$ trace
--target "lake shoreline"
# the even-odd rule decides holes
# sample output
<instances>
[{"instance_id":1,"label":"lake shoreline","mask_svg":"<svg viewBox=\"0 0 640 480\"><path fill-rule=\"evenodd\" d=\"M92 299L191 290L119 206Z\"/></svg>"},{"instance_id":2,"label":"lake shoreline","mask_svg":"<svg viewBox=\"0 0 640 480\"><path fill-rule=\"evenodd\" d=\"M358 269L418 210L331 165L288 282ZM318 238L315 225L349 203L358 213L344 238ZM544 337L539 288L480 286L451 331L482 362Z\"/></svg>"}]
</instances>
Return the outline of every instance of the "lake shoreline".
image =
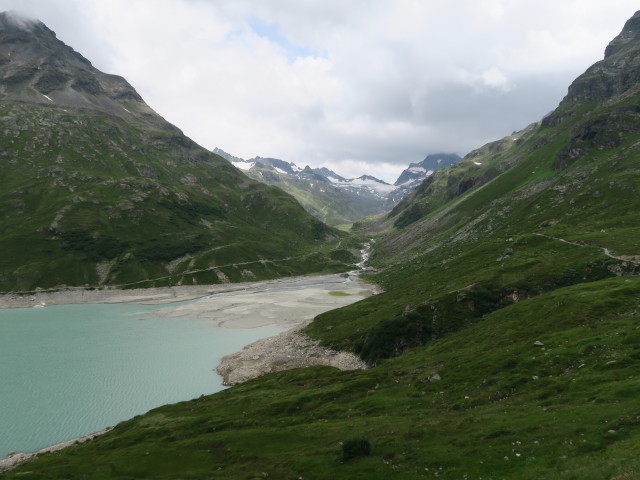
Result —
<instances>
[{"instance_id":1,"label":"lake shoreline","mask_svg":"<svg viewBox=\"0 0 640 480\"><path fill-rule=\"evenodd\" d=\"M9 452L6 459L0 459L0 473L1 473L11 470L41 454L57 452L72 445L88 442L99 436L112 430L115 426L110 426L96 432L79 437L50 446L33 452L25 453Z\"/></svg>"},{"instance_id":2,"label":"lake shoreline","mask_svg":"<svg viewBox=\"0 0 640 480\"><path fill-rule=\"evenodd\" d=\"M320 346L320 342L305 335L302 331L312 320L308 320L279 334L258 340L246 346L240 351L226 356L222 358L216 370L223 379L223 385L228 386L237 385L261 376L271 373L298 368L304 368L314 366L328 366L344 370L355 370L368 368L367 364L359 357L353 353L335 350Z\"/></svg>"},{"instance_id":3,"label":"lake shoreline","mask_svg":"<svg viewBox=\"0 0 640 480\"><path fill-rule=\"evenodd\" d=\"M91 290L68 290L53 292L36 292L28 294L0 294L0 308L34 308L70 304L122 304L164 305L168 307L152 313L161 317L195 317L215 322L220 327L235 329L248 329L271 325L290 327L281 334L263 339L246 346L237 354L235 363L227 361L227 371L233 363L234 368L247 367L247 356L256 357L256 348L263 350L270 342L289 343L292 339L302 357L290 363L289 369L307 365L309 358L308 342L314 342L299 332L303 325L308 323L320 313L354 303L378 292L377 286L360 281L356 275L331 274L284 278L266 281L236 284L167 287L126 290L109 289ZM33 452L25 453L12 453L8 458L0 459L0 472L10 470L42 453L54 452L73 444L90 440L113 429L109 427L103 430ZM364 364L350 363L341 358L344 352L320 352L319 347L312 364L338 366L336 359L347 368L364 368ZM282 363L281 359L261 354L258 362L251 358L251 378L272 371L275 363ZM195 301L171 305L189 300Z\"/></svg>"}]
</instances>

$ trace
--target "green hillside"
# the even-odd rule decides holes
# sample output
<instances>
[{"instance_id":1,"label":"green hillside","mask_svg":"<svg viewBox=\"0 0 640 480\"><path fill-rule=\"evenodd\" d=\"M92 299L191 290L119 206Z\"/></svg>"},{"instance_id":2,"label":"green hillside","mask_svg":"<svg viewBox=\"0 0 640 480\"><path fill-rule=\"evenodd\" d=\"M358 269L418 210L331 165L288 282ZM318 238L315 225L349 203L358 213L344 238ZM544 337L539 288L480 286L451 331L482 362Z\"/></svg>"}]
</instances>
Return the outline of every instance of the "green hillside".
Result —
<instances>
[{"instance_id":1,"label":"green hillside","mask_svg":"<svg viewBox=\"0 0 640 480\"><path fill-rule=\"evenodd\" d=\"M567 287L486 315L479 324L397 358L382 361L373 369L349 373L322 367L273 374L208 397L159 408L117 426L113 431L88 443L43 456L1 476L8 479L132 479L141 478L170 479L347 478L351 479L480 478L522 479L565 478L582 480L636 478L640 472L640 411L637 400L640 390L637 365L640 358L638 323L640 280L636 277L611 279ZM342 462L342 443L354 438L366 438L373 448L370 455Z\"/></svg>"},{"instance_id":2,"label":"green hillside","mask_svg":"<svg viewBox=\"0 0 640 480\"><path fill-rule=\"evenodd\" d=\"M290 195L247 178L221 158L198 146L153 111L123 78L99 72L84 58L55 38L55 34L40 22L25 30L3 14L0 21L0 161L2 165L0 192L0 292L88 285L146 286L240 281L323 271L344 271L348 266L330 259L331 244L343 235L308 215Z\"/></svg>"}]
</instances>

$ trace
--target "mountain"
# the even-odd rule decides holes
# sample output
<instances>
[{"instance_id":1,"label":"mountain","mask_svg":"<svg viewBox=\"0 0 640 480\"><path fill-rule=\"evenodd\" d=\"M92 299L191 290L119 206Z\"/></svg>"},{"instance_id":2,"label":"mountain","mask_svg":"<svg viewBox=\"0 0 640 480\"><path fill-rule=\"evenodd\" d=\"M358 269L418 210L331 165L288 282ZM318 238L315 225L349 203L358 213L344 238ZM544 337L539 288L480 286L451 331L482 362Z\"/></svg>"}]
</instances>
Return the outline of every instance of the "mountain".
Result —
<instances>
[{"instance_id":1,"label":"mountain","mask_svg":"<svg viewBox=\"0 0 640 480\"><path fill-rule=\"evenodd\" d=\"M366 175L352 179L347 179L326 168L301 168L295 164L278 159L258 157L246 160L233 156L216 147L213 152L226 159L253 179L278 187L294 196L307 211L327 224L335 226L350 224L363 217L388 211L396 203L390 198L396 187L374 177Z\"/></svg>"},{"instance_id":2,"label":"mountain","mask_svg":"<svg viewBox=\"0 0 640 480\"><path fill-rule=\"evenodd\" d=\"M461 158L454 154L439 154L427 156L422 162L410 165L393 185L369 175L363 175L357 178L347 179L327 168L301 168L293 163L277 159L257 157L247 160L233 156L216 147L213 152L225 158L252 178L270 185L278 186L295 197L308 212L330 225L347 225L367 216L379 214L389 210L419 185L422 180L437 170L446 167Z\"/></svg>"},{"instance_id":3,"label":"mountain","mask_svg":"<svg viewBox=\"0 0 640 480\"><path fill-rule=\"evenodd\" d=\"M425 159L418 163L411 163L408 168L403 171L394 184L397 188L394 192L395 203L399 202L418 187L426 178L430 176L436 171L447 167L459 161L462 158L456 154L448 154L440 153L436 154L428 155Z\"/></svg>"},{"instance_id":4,"label":"mountain","mask_svg":"<svg viewBox=\"0 0 640 480\"><path fill-rule=\"evenodd\" d=\"M0 290L11 291L70 286L125 285L147 286L187 283L212 283L345 268L325 255L325 242L341 235L307 214L291 196L246 177L222 159L203 149L153 111L124 78L99 72L86 58L57 39L55 33L40 22L23 19L9 12L0 15L0 156L4 168L0 183Z\"/></svg>"},{"instance_id":5,"label":"mountain","mask_svg":"<svg viewBox=\"0 0 640 480\"><path fill-rule=\"evenodd\" d=\"M372 368L345 373L326 367L293 370L265 376L214 395L163 407L123 423L89 444L74 446L55 455L45 455L4 476L8 479L36 478L176 478L376 478L633 479L640 473L640 411L638 407L640 354L640 199L638 181L640 158L640 15L638 11L605 50L605 57L576 79L555 112L517 133L477 149L457 163L427 178L415 194L374 227L387 229L374 240L371 265L379 270L367 277L383 286L385 292L317 317L304 331L322 344L357 352ZM413 209L419 210L413 221L396 222Z\"/></svg>"}]
</instances>

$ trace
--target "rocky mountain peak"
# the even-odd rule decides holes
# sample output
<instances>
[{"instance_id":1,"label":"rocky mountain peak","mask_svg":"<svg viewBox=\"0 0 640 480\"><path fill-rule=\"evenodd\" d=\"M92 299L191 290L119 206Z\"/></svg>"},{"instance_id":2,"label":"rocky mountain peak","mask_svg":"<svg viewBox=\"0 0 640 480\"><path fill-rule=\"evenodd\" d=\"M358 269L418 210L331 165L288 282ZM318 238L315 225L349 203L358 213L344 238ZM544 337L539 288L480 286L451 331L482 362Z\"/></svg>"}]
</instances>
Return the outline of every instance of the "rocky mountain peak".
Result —
<instances>
[{"instance_id":1,"label":"rocky mountain peak","mask_svg":"<svg viewBox=\"0 0 640 480\"><path fill-rule=\"evenodd\" d=\"M574 114L576 110L575 105L581 104L586 101L610 102L636 92L640 89L640 11L637 11L626 23L620 34L613 39L606 48L604 59L591 66L570 85L567 94L560 104L560 108L556 110L542 120L542 126L555 126Z\"/></svg>"},{"instance_id":2,"label":"rocky mountain peak","mask_svg":"<svg viewBox=\"0 0 640 480\"><path fill-rule=\"evenodd\" d=\"M624 48L624 46L636 39L640 31L640 11L637 11L625 24L620 34L609 43L605 50L605 59L617 53Z\"/></svg>"},{"instance_id":3,"label":"rocky mountain peak","mask_svg":"<svg viewBox=\"0 0 640 480\"><path fill-rule=\"evenodd\" d=\"M418 163L411 163L408 168L403 171L394 184L394 185L399 186L405 185L410 183L412 187L414 187L435 171L446 167L460 160L460 156L456 154L451 154L439 153L437 154L431 154L426 156L425 159Z\"/></svg>"},{"instance_id":4,"label":"rocky mountain peak","mask_svg":"<svg viewBox=\"0 0 640 480\"><path fill-rule=\"evenodd\" d=\"M0 17L0 52L3 64L7 62L7 57L14 56L10 60L26 62L41 62L55 57L59 63L63 61L74 63L78 62L85 66L91 66L91 62L70 47L57 39L56 34L40 21L22 16L14 12L1 12Z\"/></svg>"},{"instance_id":5,"label":"rocky mountain peak","mask_svg":"<svg viewBox=\"0 0 640 480\"><path fill-rule=\"evenodd\" d=\"M34 32L34 30L48 30L46 26L37 20L25 17L14 11L0 12L0 32L7 33L25 33L29 34Z\"/></svg>"},{"instance_id":6,"label":"rocky mountain peak","mask_svg":"<svg viewBox=\"0 0 640 480\"><path fill-rule=\"evenodd\" d=\"M358 180L367 181L377 182L378 183L388 185L388 183L381 180L373 176L364 174L366 175L359 176L358 179Z\"/></svg>"},{"instance_id":7,"label":"rocky mountain peak","mask_svg":"<svg viewBox=\"0 0 640 480\"><path fill-rule=\"evenodd\" d=\"M13 12L2 12L0 16L0 98L4 101L17 101L54 107L87 109L118 116L151 122L164 128L170 128L168 123L154 112L142 99L131 85L122 77L104 73L94 68L89 60L57 38L55 33L40 21L23 17Z\"/></svg>"}]
</instances>

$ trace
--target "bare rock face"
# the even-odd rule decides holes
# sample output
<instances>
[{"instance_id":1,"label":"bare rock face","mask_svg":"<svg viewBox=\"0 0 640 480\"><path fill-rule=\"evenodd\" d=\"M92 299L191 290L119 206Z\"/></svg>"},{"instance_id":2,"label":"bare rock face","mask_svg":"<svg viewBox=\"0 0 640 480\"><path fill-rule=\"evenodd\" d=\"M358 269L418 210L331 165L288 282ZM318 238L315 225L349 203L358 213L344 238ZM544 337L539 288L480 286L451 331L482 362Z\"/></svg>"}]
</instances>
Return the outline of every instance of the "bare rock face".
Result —
<instances>
[{"instance_id":1,"label":"bare rock face","mask_svg":"<svg viewBox=\"0 0 640 480\"><path fill-rule=\"evenodd\" d=\"M640 55L638 55L640 48L640 10L632 18L627 21L622 31L606 48L604 59L596 63L589 68L570 85L567 95L560 104L566 108L558 110L544 119L542 123L545 126L555 126L574 113L571 104L589 100L604 101L636 90L640 81Z\"/></svg>"},{"instance_id":2,"label":"bare rock face","mask_svg":"<svg viewBox=\"0 0 640 480\"><path fill-rule=\"evenodd\" d=\"M609 43L605 50L605 58L614 55L622 50L627 45L635 39L640 31L640 11L638 11L626 22L621 33Z\"/></svg>"},{"instance_id":3,"label":"bare rock face","mask_svg":"<svg viewBox=\"0 0 640 480\"><path fill-rule=\"evenodd\" d=\"M0 94L4 100L18 100L47 105L54 104L75 108L87 108L121 116L127 118L138 115L144 115L147 121L152 120L162 127L168 128L171 126L149 108L131 85L123 77L103 73L92 66L91 62L69 46L57 39L56 34L40 21L24 18L12 12L2 12L0 16ZM122 104L123 99L128 102L125 109Z\"/></svg>"},{"instance_id":4,"label":"bare rock face","mask_svg":"<svg viewBox=\"0 0 640 480\"><path fill-rule=\"evenodd\" d=\"M604 60L598 62L592 66L570 86L567 100L586 99L594 99L599 100L623 94L632 88L636 87L640 79L640 59L638 55L640 32L640 10L630 19L626 23L622 31L606 48Z\"/></svg>"},{"instance_id":5,"label":"bare rock face","mask_svg":"<svg viewBox=\"0 0 640 480\"><path fill-rule=\"evenodd\" d=\"M222 376L224 385L235 385L269 373L312 366L329 366L344 370L353 370L367 368L367 364L354 354L332 350L318 345L318 341L310 338L299 331L309 322L275 336L255 342L247 346L241 351L224 357L216 371Z\"/></svg>"}]
</instances>

